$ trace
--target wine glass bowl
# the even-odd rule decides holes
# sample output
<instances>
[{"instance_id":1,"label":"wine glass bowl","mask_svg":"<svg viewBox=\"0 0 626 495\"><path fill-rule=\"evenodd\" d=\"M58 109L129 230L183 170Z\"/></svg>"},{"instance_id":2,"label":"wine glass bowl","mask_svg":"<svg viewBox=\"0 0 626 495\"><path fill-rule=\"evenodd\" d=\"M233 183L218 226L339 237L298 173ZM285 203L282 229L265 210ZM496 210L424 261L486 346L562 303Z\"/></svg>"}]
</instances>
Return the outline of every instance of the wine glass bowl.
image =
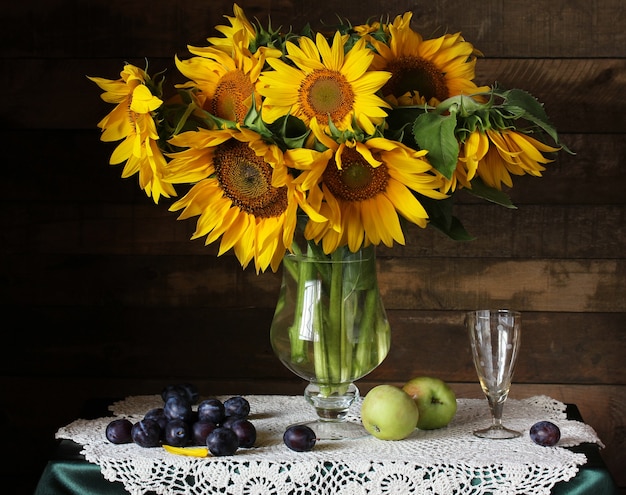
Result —
<instances>
[{"instance_id":1,"label":"wine glass bowl","mask_svg":"<svg viewBox=\"0 0 626 495\"><path fill-rule=\"evenodd\" d=\"M495 439L507 439L519 437L521 433L505 427L502 423L503 406L508 396L519 349L521 329L521 314L516 311L504 309L495 310L478 310L467 312L465 316L465 325L469 334L473 360L481 387L488 401L492 418L492 424L487 428L474 431L474 435L482 438Z\"/></svg>"}]
</instances>

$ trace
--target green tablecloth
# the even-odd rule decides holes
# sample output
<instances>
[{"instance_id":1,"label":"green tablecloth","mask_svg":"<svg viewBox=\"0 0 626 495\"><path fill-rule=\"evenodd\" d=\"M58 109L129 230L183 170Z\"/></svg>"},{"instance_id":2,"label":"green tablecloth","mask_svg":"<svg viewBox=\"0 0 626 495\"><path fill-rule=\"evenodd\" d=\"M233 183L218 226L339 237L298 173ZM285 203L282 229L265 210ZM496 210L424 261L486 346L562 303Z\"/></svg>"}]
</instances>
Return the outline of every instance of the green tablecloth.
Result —
<instances>
[{"instance_id":1,"label":"green tablecloth","mask_svg":"<svg viewBox=\"0 0 626 495\"><path fill-rule=\"evenodd\" d=\"M80 453L83 447L69 440L61 440L52 459L48 463L40 479L34 495L122 495L127 494L121 482L108 482L103 476L98 465L87 462ZM618 495L617 488L599 453L598 446L593 444L585 444L571 448L575 451L584 453L589 461L581 468L576 476L567 482L559 482L552 490L553 495ZM568 405L568 418L582 421L576 405Z\"/></svg>"}]
</instances>

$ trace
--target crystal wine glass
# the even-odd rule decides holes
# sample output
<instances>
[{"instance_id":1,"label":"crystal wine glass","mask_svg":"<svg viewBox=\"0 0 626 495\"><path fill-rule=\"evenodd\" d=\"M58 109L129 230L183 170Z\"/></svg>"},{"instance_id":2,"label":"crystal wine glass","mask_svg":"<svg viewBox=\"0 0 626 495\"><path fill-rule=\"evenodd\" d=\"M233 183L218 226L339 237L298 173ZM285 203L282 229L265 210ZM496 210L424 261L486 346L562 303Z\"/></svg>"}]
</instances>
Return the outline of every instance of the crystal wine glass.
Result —
<instances>
[{"instance_id":1,"label":"crystal wine glass","mask_svg":"<svg viewBox=\"0 0 626 495\"><path fill-rule=\"evenodd\" d=\"M492 418L492 425L488 428L474 431L474 435L482 438L495 439L508 439L518 437L522 433L504 427L502 423L503 406L508 396L520 343L521 323L521 314L516 311L501 309L495 310L477 310L466 313L465 325L469 333L474 364L477 372L481 387L488 401Z\"/></svg>"}]
</instances>

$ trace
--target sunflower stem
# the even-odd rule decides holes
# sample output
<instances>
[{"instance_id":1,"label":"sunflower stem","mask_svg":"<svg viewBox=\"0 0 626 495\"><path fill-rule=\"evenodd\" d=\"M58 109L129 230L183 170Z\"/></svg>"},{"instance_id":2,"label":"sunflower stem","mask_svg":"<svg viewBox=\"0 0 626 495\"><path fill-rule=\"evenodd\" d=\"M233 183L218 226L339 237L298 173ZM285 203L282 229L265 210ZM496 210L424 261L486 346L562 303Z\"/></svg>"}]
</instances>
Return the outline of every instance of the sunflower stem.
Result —
<instances>
[{"instance_id":1,"label":"sunflower stem","mask_svg":"<svg viewBox=\"0 0 626 495\"><path fill-rule=\"evenodd\" d=\"M372 360L372 348L375 334L373 333L377 331L376 324L376 320L378 297L376 286L368 289L365 296L364 313L360 321L355 363L355 375L363 374L363 370L368 369Z\"/></svg>"},{"instance_id":2,"label":"sunflower stem","mask_svg":"<svg viewBox=\"0 0 626 495\"><path fill-rule=\"evenodd\" d=\"M293 362L298 363L306 362L307 358L306 349L306 340L302 334L307 333L315 334L315 328L308 329L302 327L305 323L303 320L307 298L312 294L308 293L307 283L312 277L314 267L312 263L304 262L297 263L297 267L287 261L284 265L291 275L297 281L296 304L294 315L294 321L289 330L291 349L291 358Z\"/></svg>"}]
</instances>

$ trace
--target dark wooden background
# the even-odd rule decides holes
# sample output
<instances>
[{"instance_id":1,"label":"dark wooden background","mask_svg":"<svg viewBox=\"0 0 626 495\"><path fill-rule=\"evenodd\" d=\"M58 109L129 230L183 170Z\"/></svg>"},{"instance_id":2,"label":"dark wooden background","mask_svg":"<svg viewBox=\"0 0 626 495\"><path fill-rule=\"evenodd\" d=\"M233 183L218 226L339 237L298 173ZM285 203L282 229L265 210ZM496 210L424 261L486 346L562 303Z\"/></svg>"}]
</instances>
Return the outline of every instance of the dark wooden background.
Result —
<instances>
[{"instance_id":1,"label":"dark wooden background","mask_svg":"<svg viewBox=\"0 0 626 495\"><path fill-rule=\"evenodd\" d=\"M301 393L304 385L280 365L269 344L268 331L280 281L280 274L244 272L230 254L216 259L215 249L189 240L195 222L177 222L164 201L157 207L137 187L136 178L121 180L121 168L107 165L113 146L100 143L96 123L112 108L99 99L100 91L85 75L117 78L125 60L143 66L147 56L152 73L166 68L175 80L174 54L187 58L186 44L201 45L233 10L227 1L24 0L3 5L0 121L3 162L0 202L0 310L3 316L0 358L0 437L4 451L17 461L0 466L2 477L26 479L23 492L30 494L54 443L55 430L78 417L86 399L159 392L165 384L182 381L196 382L203 393ZM477 64L477 83L526 88L542 101L575 157L561 153L542 178L519 178L511 194L519 209L513 211L463 198L456 212L478 240L456 244L432 230L411 229L406 246L379 250L380 285L393 330L392 352L380 367L359 383L363 392L381 382L399 383L417 374L430 374L451 382L460 397L481 397L462 324L464 311L485 306L515 307L524 313L523 344L511 396L519 398L542 394L576 404L607 446L601 453L621 489L626 494L626 256L626 18L622 0L530 0L526 2L402 1L241 0L248 17L297 28L320 19L333 24L336 12L359 24L371 16L414 11L414 27L428 37L459 31L486 55Z\"/></svg>"}]
</instances>

